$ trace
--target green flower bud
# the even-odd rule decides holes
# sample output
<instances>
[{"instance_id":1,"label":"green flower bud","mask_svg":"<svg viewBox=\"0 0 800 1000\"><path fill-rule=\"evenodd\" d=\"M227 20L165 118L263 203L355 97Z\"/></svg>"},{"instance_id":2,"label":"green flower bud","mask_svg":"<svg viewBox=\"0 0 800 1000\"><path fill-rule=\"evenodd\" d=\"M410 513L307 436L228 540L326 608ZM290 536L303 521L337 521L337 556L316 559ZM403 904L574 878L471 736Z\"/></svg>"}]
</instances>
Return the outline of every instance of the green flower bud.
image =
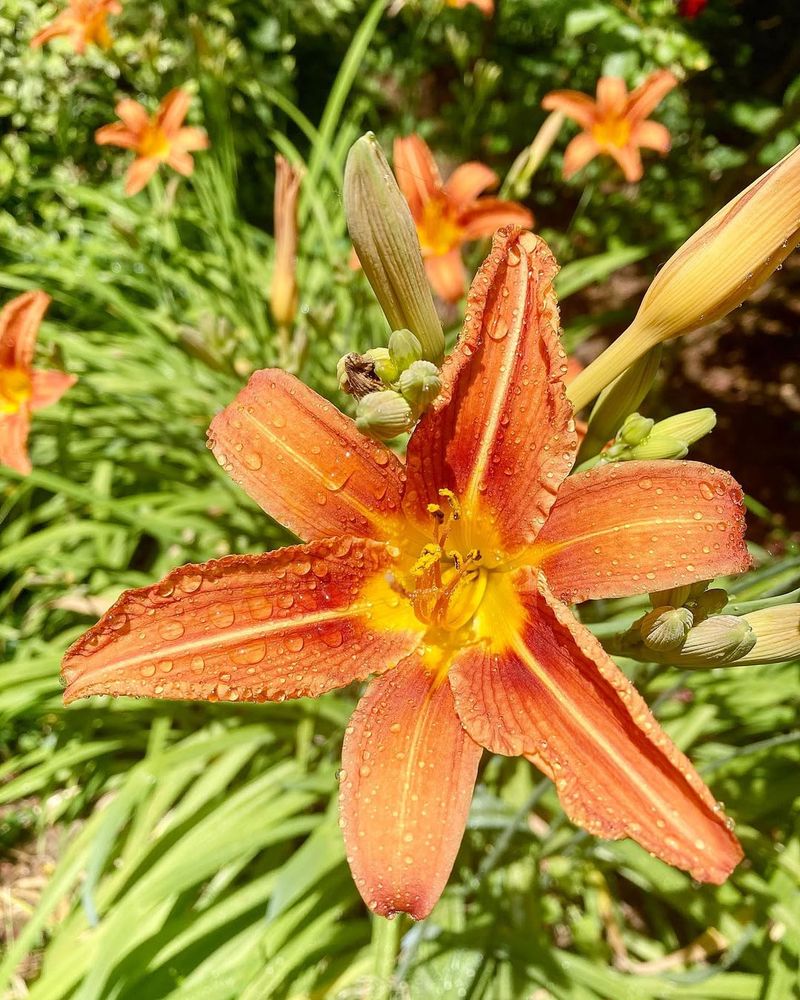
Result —
<instances>
[{"instance_id":1,"label":"green flower bud","mask_svg":"<svg viewBox=\"0 0 800 1000\"><path fill-rule=\"evenodd\" d=\"M679 459L685 457L688 452L688 447L683 441L665 436L656 437L651 433L647 440L630 448L625 456L627 460L646 460Z\"/></svg>"},{"instance_id":2,"label":"green flower bud","mask_svg":"<svg viewBox=\"0 0 800 1000\"><path fill-rule=\"evenodd\" d=\"M652 419L643 417L638 413L632 413L627 416L620 429L617 435L617 440L627 445L633 446L638 445L645 441L656 423Z\"/></svg>"},{"instance_id":3,"label":"green flower bud","mask_svg":"<svg viewBox=\"0 0 800 1000\"><path fill-rule=\"evenodd\" d=\"M694 608L695 619L697 623L707 618L712 615L716 615L724 609L728 603L728 594L724 589L718 588L712 588L697 597Z\"/></svg>"},{"instance_id":4,"label":"green flower bud","mask_svg":"<svg viewBox=\"0 0 800 1000\"><path fill-rule=\"evenodd\" d=\"M429 361L416 361L401 373L398 382L401 393L417 412L423 412L441 391L441 380L439 370Z\"/></svg>"},{"instance_id":5,"label":"green flower bud","mask_svg":"<svg viewBox=\"0 0 800 1000\"><path fill-rule=\"evenodd\" d=\"M745 615L739 620L747 622L755 636L754 646L736 660L735 665L758 664L789 661L800 658L800 604L794 603L765 608Z\"/></svg>"},{"instance_id":6,"label":"green flower bud","mask_svg":"<svg viewBox=\"0 0 800 1000\"><path fill-rule=\"evenodd\" d=\"M371 132L355 141L350 150L345 167L343 193L346 221L359 261L392 330L408 329L417 337L422 347L422 356L436 364L441 363L444 351L444 337L425 272L416 228L407 203L398 186L379 144Z\"/></svg>"},{"instance_id":7,"label":"green flower bud","mask_svg":"<svg viewBox=\"0 0 800 1000\"><path fill-rule=\"evenodd\" d=\"M654 608L659 608L664 606L679 607L683 606L691 596L692 588L690 585L686 585L652 593L650 596L651 603Z\"/></svg>"},{"instance_id":8,"label":"green flower bud","mask_svg":"<svg viewBox=\"0 0 800 1000\"><path fill-rule=\"evenodd\" d=\"M655 424L652 431L652 437L665 437L680 440L688 446L694 443L711 431L716 426L716 414L711 408L701 408L672 416Z\"/></svg>"},{"instance_id":9,"label":"green flower bud","mask_svg":"<svg viewBox=\"0 0 800 1000\"><path fill-rule=\"evenodd\" d=\"M388 351L397 370L398 374L406 369L415 362L423 359L422 347L417 337L408 329L392 331L388 344Z\"/></svg>"},{"instance_id":10,"label":"green flower bud","mask_svg":"<svg viewBox=\"0 0 800 1000\"><path fill-rule=\"evenodd\" d=\"M395 381L399 374L399 370L393 361L387 348L377 348L366 351L364 357L370 360L373 364L375 373L382 382L389 384Z\"/></svg>"},{"instance_id":11,"label":"green flower bud","mask_svg":"<svg viewBox=\"0 0 800 1000\"><path fill-rule=\"evenodd\" d=\"M639 629L644 643L649 649L662 652L680 648L686 639L693 624L693 617L692 612L685 608L675 608L667 606L656 607L644 617L639 624Z\"/></svg>"},{"instance_id":12,"label":"green flower bud","mask_svg":"<svg viewBox=\"0 0 800 1000\"><path fill-rule=\"evenodd\" d=\"M680 650L663 657L664 662L686 667L705 667L726 664L746 656L755 646L757 639L756 633L746 618L727 615L716 615L706 619L696 626L690 629L685 642Z\"/></svg>"},{"instance_id":13,"label":"green flower bud","mask_svg":"<svg viewBox=\"0 0 800 1000\"><path fill-rule=\"evenodd\" d=\"M371 393L363 397L358 404L355 423L358 429L363 433L383 441L387 441L410 429L414 422L414 416L410 405L403 396L392 390L384 390Z\"/></svg>"}]
</instances>

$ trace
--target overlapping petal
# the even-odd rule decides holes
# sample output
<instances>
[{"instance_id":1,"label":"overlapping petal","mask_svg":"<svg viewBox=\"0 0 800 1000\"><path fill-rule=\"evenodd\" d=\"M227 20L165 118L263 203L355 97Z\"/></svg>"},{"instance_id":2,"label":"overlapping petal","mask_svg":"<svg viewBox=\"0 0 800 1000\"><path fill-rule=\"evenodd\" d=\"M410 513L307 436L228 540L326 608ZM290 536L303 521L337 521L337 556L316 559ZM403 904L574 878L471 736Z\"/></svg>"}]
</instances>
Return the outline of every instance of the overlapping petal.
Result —
<instances>
[{"instance_id":1,"label":"overlapping petal","mask_svg":"<svg viewBox=\"0 0 800 1000\"><path fill-rule=\"evenodd\" d=\"M541 567L553 591L566 602L578 602L593 598L616 597L662 590L721 575L741 572L749 568L750 560L744 542L744 518L741 488L728 474L701 463L681 461L611 463L567 478L527 561Z\"/></svg>"},{"instance_id":2,"label":"overlapping petal","mask_svg":"<svg viewBox=\"0 0 800 1000\"><path fill-rule=\"evenodd\" d=\"M490 168L484 164L476 161L471 161L460 165L456 168L445 183L443 189L448 198L455 203L467 204L473 201L486 190L495 187L499 181L497 174Z\"/></svg>"},{"instance_id":3,"label":"overlapping petal","mask_svg":"<svg viewBox=\"0 0 800 1000\"><path fill-rule=\"evenodd\" d=\"M8 367L26 370L30 369L39 327L51 300L50 296L40 290L33 290L24 293L7 302L0 311L0 367Z\"/></svg>"},{"instance_id":4,"label":"overlapping petal","mask_svg":"<svg viewBox=\"0 0 800 1000\"><path fill-rule=\"evenodd\" d=\"M421 629L410 611L406 612L384 578L393 565L393 551L388 546L360 539L340 538L282 549L262 555L231 556L202 565L188 565L175 570L156 585L125 593L110 611L71 647L64 660L65 702L96 694L230 701L270 701L317 695L394 666L418 645Z\"/></svg>"},{"instance_id":5,"label":"overlapping petal","mask_svg":"<svg viewBox=\"0 0 800 1000\"><path fill-rule=\"evenodd\" d=\"M597 114L600 119L606 119L622 117L625 113L628 101L627 89L623 78L609 76L603 76L598 80L596 90L596 100Z\"/></svg>"},{"instance_id":6,"label":"overlapping petal","mask_svg":"<svg viewBox=\"0 0 800 1000\"><path fill-rule=\"evenodd\" d=\"M402 910L417 919L427 916L441 894L450 873L465 829L481 748L466 734L454 709L449 683L424 667L417 655L401 663L397 668L371 681L345 733L340 781L340 805L347 856L359 891L370 909L386 917Z\"/></svg>"},{"instance_id":7,"label":"overlapping petal","mask_svg":"<svg viewBox=\"0 0 800 1000\"><path fill-rule=\"evenodd\" d=\"M449 673L458 714L473 739L495 752L528 755L543 762L545 772L552 776L567 816L593 834L612 839L628 836L665 861L688 871L699 881L722 883L743 855L713 797L687 759L666 736L639 695L596 640L548 590L543 577L527 570L520 572L517 587L528 617L515 641L505 650L494 652L476 646L461 653Z\"/></svg>"},{"instance_id":8,"label":"overlapping petal","mask_svg":"<svg viewBox=\"0 0 800 1000\"><path fill-rule=\"evenodd\" d=\"M31 409L36 410L55 404L77 380L75 376L64 372L52 370L41 370L33 369L31 377L31 394L30 403Z\"/></svg>"},{"instance_id":9,"label":"overlapping petal","mask_svg":"<svg viewBox=\"0 0 800 1000\"><path fill-rule=\"evenodd\" d=\"M627 115L631 121L643 121L658 106L667 94L677 86L679 81L672 72L665 70L659 70L649 75L643 83L632 91L628 98Z\"/></svg>"},{"instance_id":10,"label":"overlapping petal","mask_svg":"<svg viewBox=\"0 0 800 1000\"><path fill-rule=\"evenodd\" d=\"M389 449L357 432L353 421L296 378L277 368L256 372L233 402L214 419L209 430L209 444L220 464L260 507L303 539L315 539L346 534L383 540L394 537L403 530L399 516L404 477L401 463Z\"/></svg>"},{"instance_id":11,"label":"overlapping petal","mask_svg":"<svg viewBox=\"0 0 800 1000\"><path fill-rule=\"evenodd\" d=\"M393 155L394 172L399 186L408 203L415 220L421 217L424 204L436 195L442 186L441 176L430 149L420 136L413 134L407 137L401 137L394 140Z\"/></svg>"},{"instance_id":12,"label":"overlapping petal","mask_svg":"<svg viewBox=\"0 0 800 1000\"><path fill-rule=\"evenodd\" d=\"M28 407L24 406L15 413L11 414L0 415L0 466L6 466L26 476L32 468L27 449L27 442L30 426L30 415Z\"/></svg>"},{"instance_id":13,"label":"overlapping petal","mask_svg":"<svg viewBox=\"0 0 800 1000\"><path fill-rule=\"evenodd\" d=\"M504 226L515 225L526 229L533 225L533 214L521 204L500 199L486 197L474 202L465 208L458 220L467 241L494 235L497 230Z\"/></svg>"},{"instance_id":14,"label":"overlapping petal","mask_svg":"<svg viewBox=\"0 0 800 1000\"><path fill-rule=\"evenodd\" d=\"M187 114L191 101L190 94L181 88L174 88L164 97L159 106L156 118L157 123L164 131L167 136L171 138L181 126Z\"/></svg>"},{"instance_id":15,"label":"overlapping petal","mask_svg":"<svg viewBox=\"0 0 800 1000\"><path fill-rule=\"evenodd\" d=\"M116 122L99 127L95 133L95 142L99 145L110 145L127 149L136 149L139 145L141 133L132 129L129 125L123 122Z\"/></svg>"},{"instance_id":16,"label":"overlapping petal","mask_svg":"<svg viewBox=\"0 0 800 1000\"><path fill-rule=\"evenodd\" d=\"M561 379L567 362L559 343L557 306L552 287L557 265L545 244L532 234L509 228L496 235L491 253L477 275L470 292L465 327L457 347L443 367L443 393L422 419L410 440L407 455L408 485L404 505L410 516L425 519L426 504L439 501L439 488L453 490L464 508L463 531L482 531L485 524L509 553L531 542L544 522L561 483L572 465L576 446L574 424ZM481 546L480 538L466 538L465 547Z\"/></svg>"},{"instance_id":17,"label":"overlapping petal","mask_svg":"<svg viewBox=\"0 0 800 1000\"><path fill-rule=\"evenodd\" d=\"M584 129L590 129L597 117L595 103L589 95L573 90L559 90L548 93L542 100L542 108L549 111L560 111L575 121Z\"/></svg>"}]
</instances>

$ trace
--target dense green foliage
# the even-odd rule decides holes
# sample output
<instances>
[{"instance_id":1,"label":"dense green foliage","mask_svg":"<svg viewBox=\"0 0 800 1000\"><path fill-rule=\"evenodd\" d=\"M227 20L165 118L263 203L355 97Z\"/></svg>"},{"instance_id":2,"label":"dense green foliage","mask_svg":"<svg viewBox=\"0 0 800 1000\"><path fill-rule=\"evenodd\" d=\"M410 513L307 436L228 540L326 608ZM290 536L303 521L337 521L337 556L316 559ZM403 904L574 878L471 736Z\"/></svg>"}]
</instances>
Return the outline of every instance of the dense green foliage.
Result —
<instances>
[{"instance_id":1,"label":"dense green foliage","mask_svg":"<svg viewBox=\"0 0 800 1000\"><path fill-rule=\"evenodd\" d=\"M720 0L695 21L680 19L671 0L618 4L605 0L502 0L497 18L412 0L393 17L363 0L125 3L112 52L76 56L61 42L33 52L27 42L59 6L7 0L0 16L0 299L41 286L55 299L40 336L39 357L80 376L59 406L36 414L31 442L35 471L26 478L0 469L0 850L9 860L1 891L9 921L0 990L41 1000L147 1000L164 997L212 1000L377 996L389 975L397 998L785 1000L796 987L800 942L796 896L799 873L797 664L690 673L624 663L678 745L688 752L736 822L748 859L722 888L698 887L630 842L599 842L569 825L550 785L525 761L486 756L465 841L442 903L423 924L371 922L350 879L336 823L336 781L341 733L358 692L351 689L316 701L247 707L94 700L63 710L57 677L61 653L123 588L148 584L178 563L273 547L288 540L224 475L203 443L208 423L254 369L275 363L278 348L266 301L272 262L273 152L305 164L298 277L302 297L294 343L297 372L337 404L335 362L342 353L383 342L384 322L362 276L351 271L340 194L344 157L354 138L369 127L385 139L419 129L445 163L481 158L503 173L545 120L538 103L548 90L566 86L591 91L600 72L619 73L633 83L659 65L684 70L688 82L669 96L656 116L673 130L674 149L666 160L650 153L644 180L633 190L607 161L596 161L570 183L559 178L563 136L535 178L528 203L565 266L560 287L564 298L637 259L649 270L725 199L799 141L800 75L789 45L800 25L792 2L762 24L754 3ZM186 84L197 95L191 115L212 137L190 182L165 173L133 200L121 195L126 153L94 145L93 130L113 119L114 100L127 93L153 107L170 87ZM775 559L754 546L758 569L731 586L741 600L787 592L800 581L800 556ZM587 605L584 618L602 636L646 605L644 599ZM636 302L621 301L612 314L573 317L568 345L632 312ZM16 874L21 857L48 877L30 902ZM459 322L447 313L451 339Z\"/></svg>"}]
</instances>

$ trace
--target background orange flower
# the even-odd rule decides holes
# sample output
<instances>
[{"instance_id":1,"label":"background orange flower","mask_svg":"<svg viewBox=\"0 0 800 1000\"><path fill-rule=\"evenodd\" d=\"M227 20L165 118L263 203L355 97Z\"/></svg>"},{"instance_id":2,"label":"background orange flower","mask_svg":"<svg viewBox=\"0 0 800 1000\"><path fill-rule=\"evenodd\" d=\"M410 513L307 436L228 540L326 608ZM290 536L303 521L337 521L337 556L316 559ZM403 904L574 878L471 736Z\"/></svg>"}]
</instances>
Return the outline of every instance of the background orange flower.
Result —
<instances>
[{"instance_id":1,"label":"background orange flower","mask_svg":"<svg viewBox=\"0 0 800 1000\"><path fill-rule=\"evenodd\" d=\"M69 5L54 20L35 35L31 41L31 47L39 47L54 38L63 36L68 38L77 54L82 54L85 50L86 46L93 43L104 49L111 48L112 38L107 23L108 14L121 14L122 6L119 0L69 0Z\"/></svg>"}]
</instances>

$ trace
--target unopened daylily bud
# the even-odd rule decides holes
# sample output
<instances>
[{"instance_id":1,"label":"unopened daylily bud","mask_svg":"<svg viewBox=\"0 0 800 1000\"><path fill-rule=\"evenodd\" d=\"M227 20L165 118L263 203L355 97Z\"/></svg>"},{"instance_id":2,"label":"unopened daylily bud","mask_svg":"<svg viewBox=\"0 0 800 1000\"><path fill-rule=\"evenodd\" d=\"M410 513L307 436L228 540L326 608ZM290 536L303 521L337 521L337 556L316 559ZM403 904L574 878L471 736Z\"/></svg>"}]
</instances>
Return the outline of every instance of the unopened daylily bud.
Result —
<instances>
[{"instance_id":1,"label":"unopened daylily bud","mask_svg":"<svg viewBox=\"0 0 800 1000\"><path fill-rule=\"evenodd\" d=\"M653 608L659 608L664 606L679 607L685 604L691 594L691 585L685 585L674 588L652 593L650 598Z\"/></svg>"},{"instance_id":2,"label":"unopened daylily bud","mask_svg":"<svg viewBox=\"0 0 800 1000\"><path fill-rule=\"evenodd\" d=\"M274 219L275 253L274 266L269 295L271 312L276 323L282 327L290 327L294 321L298 300L298 293L296 277L296 259L298 239L297 207L302 171L293 166L281 155L276 155L276 181L274 199Z\"/></svg>"},{"instance_id":3,"label":"unopened daylily bud","mask_svg":"<svg viewBox=\"0 0 800 1000\"><path fill-rule=\"evenodd\" d=\"M643 617L639 625L640 634L645 645L650 649L657 651L667 651L680 648L684 642L693 624L693 616L691 611L681 607L677 608L665 606L655 608Z\"/></svg>"},{"instance_id":4,"label":"unopened daylily bud","mask_svg":"<svg viewBox=\"0 0 800 1000\"><path fill-rule=\"evenodd\" d=\"M640 460L645 461L667 459L679 459L685 457L688 452L688 446L682 441L672 437L651 435L644 442L629 449L626 458L630 460Z\"/></svg>"},{"instance_id":5,"label":"unopened daylily bud","mask_svg":"<svg viewBox=\"0 0 800 1000\"><path fill-rule=\"evenodd\" d=\"M439 370L431 363L427 361L417 361L412 364L400 375L398 383L401 392L417 412L422 412L434 400L441 390L441 380Z\"/></svg>"},{"instance_id":6,"label":"unopened daylily bud","mask_svg":"<svg viewBox=\"0 0 800 1000\"><path fill-rule=\"evenodd\" d=\"M688 446L699 440L716 427L716 413L710 408L702 408L677 414L656 423L653 429L653 436L661 436L668 437L682 441Z\"/></svg>"},{"instance_id":7,"label":"unopened daylily bud","mask_svg":"<svg viewBox=\"0 0 800 1000\"><path fill-rule=\"evenodd\" d=\"M765 608L741 617L751 628L755 637L755 642L751 649L737 659L734 665L758 664L789 661L800 658L800 604L794 603Z\"/></svg>"},{"instance_id":8,"label":"unopened daylily bud","mask_svg":"<svg viewBox=\"0 0 800 1000\"><path fill-rule=\"evenodd\" d=\"M398 373L403 371L416 361L423 360L422 347L418 339L409 329L392 331L388 344L388 351L397 369Z\"/></svg>"},{"instance_id":9,"label":"unopened daylily bud","mask_svg":"<svg viewBox=\"0 0 800 1000\"><path fill-rule=\"evenodd\" d=\"M653 428L655 423L652 419L644 417L637 413L632 413L625 419L616 437L627 445L637 445L643 442L648 436Z\"/></svg>"},{"instance_id":10,"label":"unopened daylily bud","mask_svg":"<svg viewBox=\"0 0 800 1000\"><path fill-rule=\"evenodd\" d=\"M757 640L756 633L745 618L728 615L717 615L708 618L690 630L681 649L670 653L665 661L677 665L691 667L705 667L729 663L743 657L752 650Z\"/></svg>"},{"instance_id":11,"label":"unopened daylily bud","mask_svg":"<svg viewBox=\"0 0 800 1000\"><path fill-rule=\"evenodd\" d=\"M393 361L387 348L376 348L366 351L364 357L372 362L375 373L381 381L387 384L395 382L399 374L399 370Z\"/></svg>"},{"instance_id":12,"label":"unopened daylily bud","mask_svg":"<svg viewBox=\"0 0 800 1000\"><path fill-rule=\"evenodd\" d=\"M800 233L800 147L796 147L715 215L680 248L656 275L645 296L631 326L569 386L568 395L575 408L579 409L652 346L691 331L721 318L750 296L794 249Z\"/></svg>"},{"instance_id":13,"label":"unopened daylily bud","mask_svg":"<svg viewBox=\"0 0 800 1000\"><path fill-rule=\"evenodd\" d=\"M552 111L545 119L530 145L519 154L511 166L503 186L503 195L509 194L516 198L525 198L530 192L532 178L552 147L564 124L565 116L562 111Z\"/></svg>"},{"instance_id":14,"label":"unopened daylily bud","mask_svg":"<svg viewBox=\"0 0 800 1000\"><path fill-rule=\"evenodd\" d=\"M371 132L354 142L346 162L343 191L345 214L350 235L363 270L393 330L409 329L421 343L423 357L436 364L441 363L444 351L444 337L425 272L416 229L408 205L399 188L378 142Z\"/></svg>"},{"instance_id":15,"label":"unopened daylily bud","mask_svg":"<svg viewBox=\"0 0 800 1000\"><path fill-rule=\"evenodd\" d=\"M363 433L383 441L387 441L410 429L414 422L414 416L408 401L400 394L390 389L367 394L359 401L355 421L357 428Z\"/></svg>"},{"instance_id":16,"label":"unopened daylily bud","mask_svg":"<svg viewBox=\"0 0 800 1000\"><path fill-rule=\"evenodd\" d=\"M715 615L722 611L728 603L729 598L727 593L724 589L718 588L714 588L706 591L697 597L693 607L696 624L712 615Z\"/></svg>"},{"instance_id":17,"label":"unopened daylily bud","mask_svg":"<svg viewBox=\"0 0 800 1000\"><path fill-rule=\"evenodd\" d=\"M592 410L588 423L587 432L580 450L580 458L584 459L596 453L614 436L627 416L636 410L649 391L657 374L663 349L658 345L638 359L601 392Z\"/></svg>"}]
</instances>

